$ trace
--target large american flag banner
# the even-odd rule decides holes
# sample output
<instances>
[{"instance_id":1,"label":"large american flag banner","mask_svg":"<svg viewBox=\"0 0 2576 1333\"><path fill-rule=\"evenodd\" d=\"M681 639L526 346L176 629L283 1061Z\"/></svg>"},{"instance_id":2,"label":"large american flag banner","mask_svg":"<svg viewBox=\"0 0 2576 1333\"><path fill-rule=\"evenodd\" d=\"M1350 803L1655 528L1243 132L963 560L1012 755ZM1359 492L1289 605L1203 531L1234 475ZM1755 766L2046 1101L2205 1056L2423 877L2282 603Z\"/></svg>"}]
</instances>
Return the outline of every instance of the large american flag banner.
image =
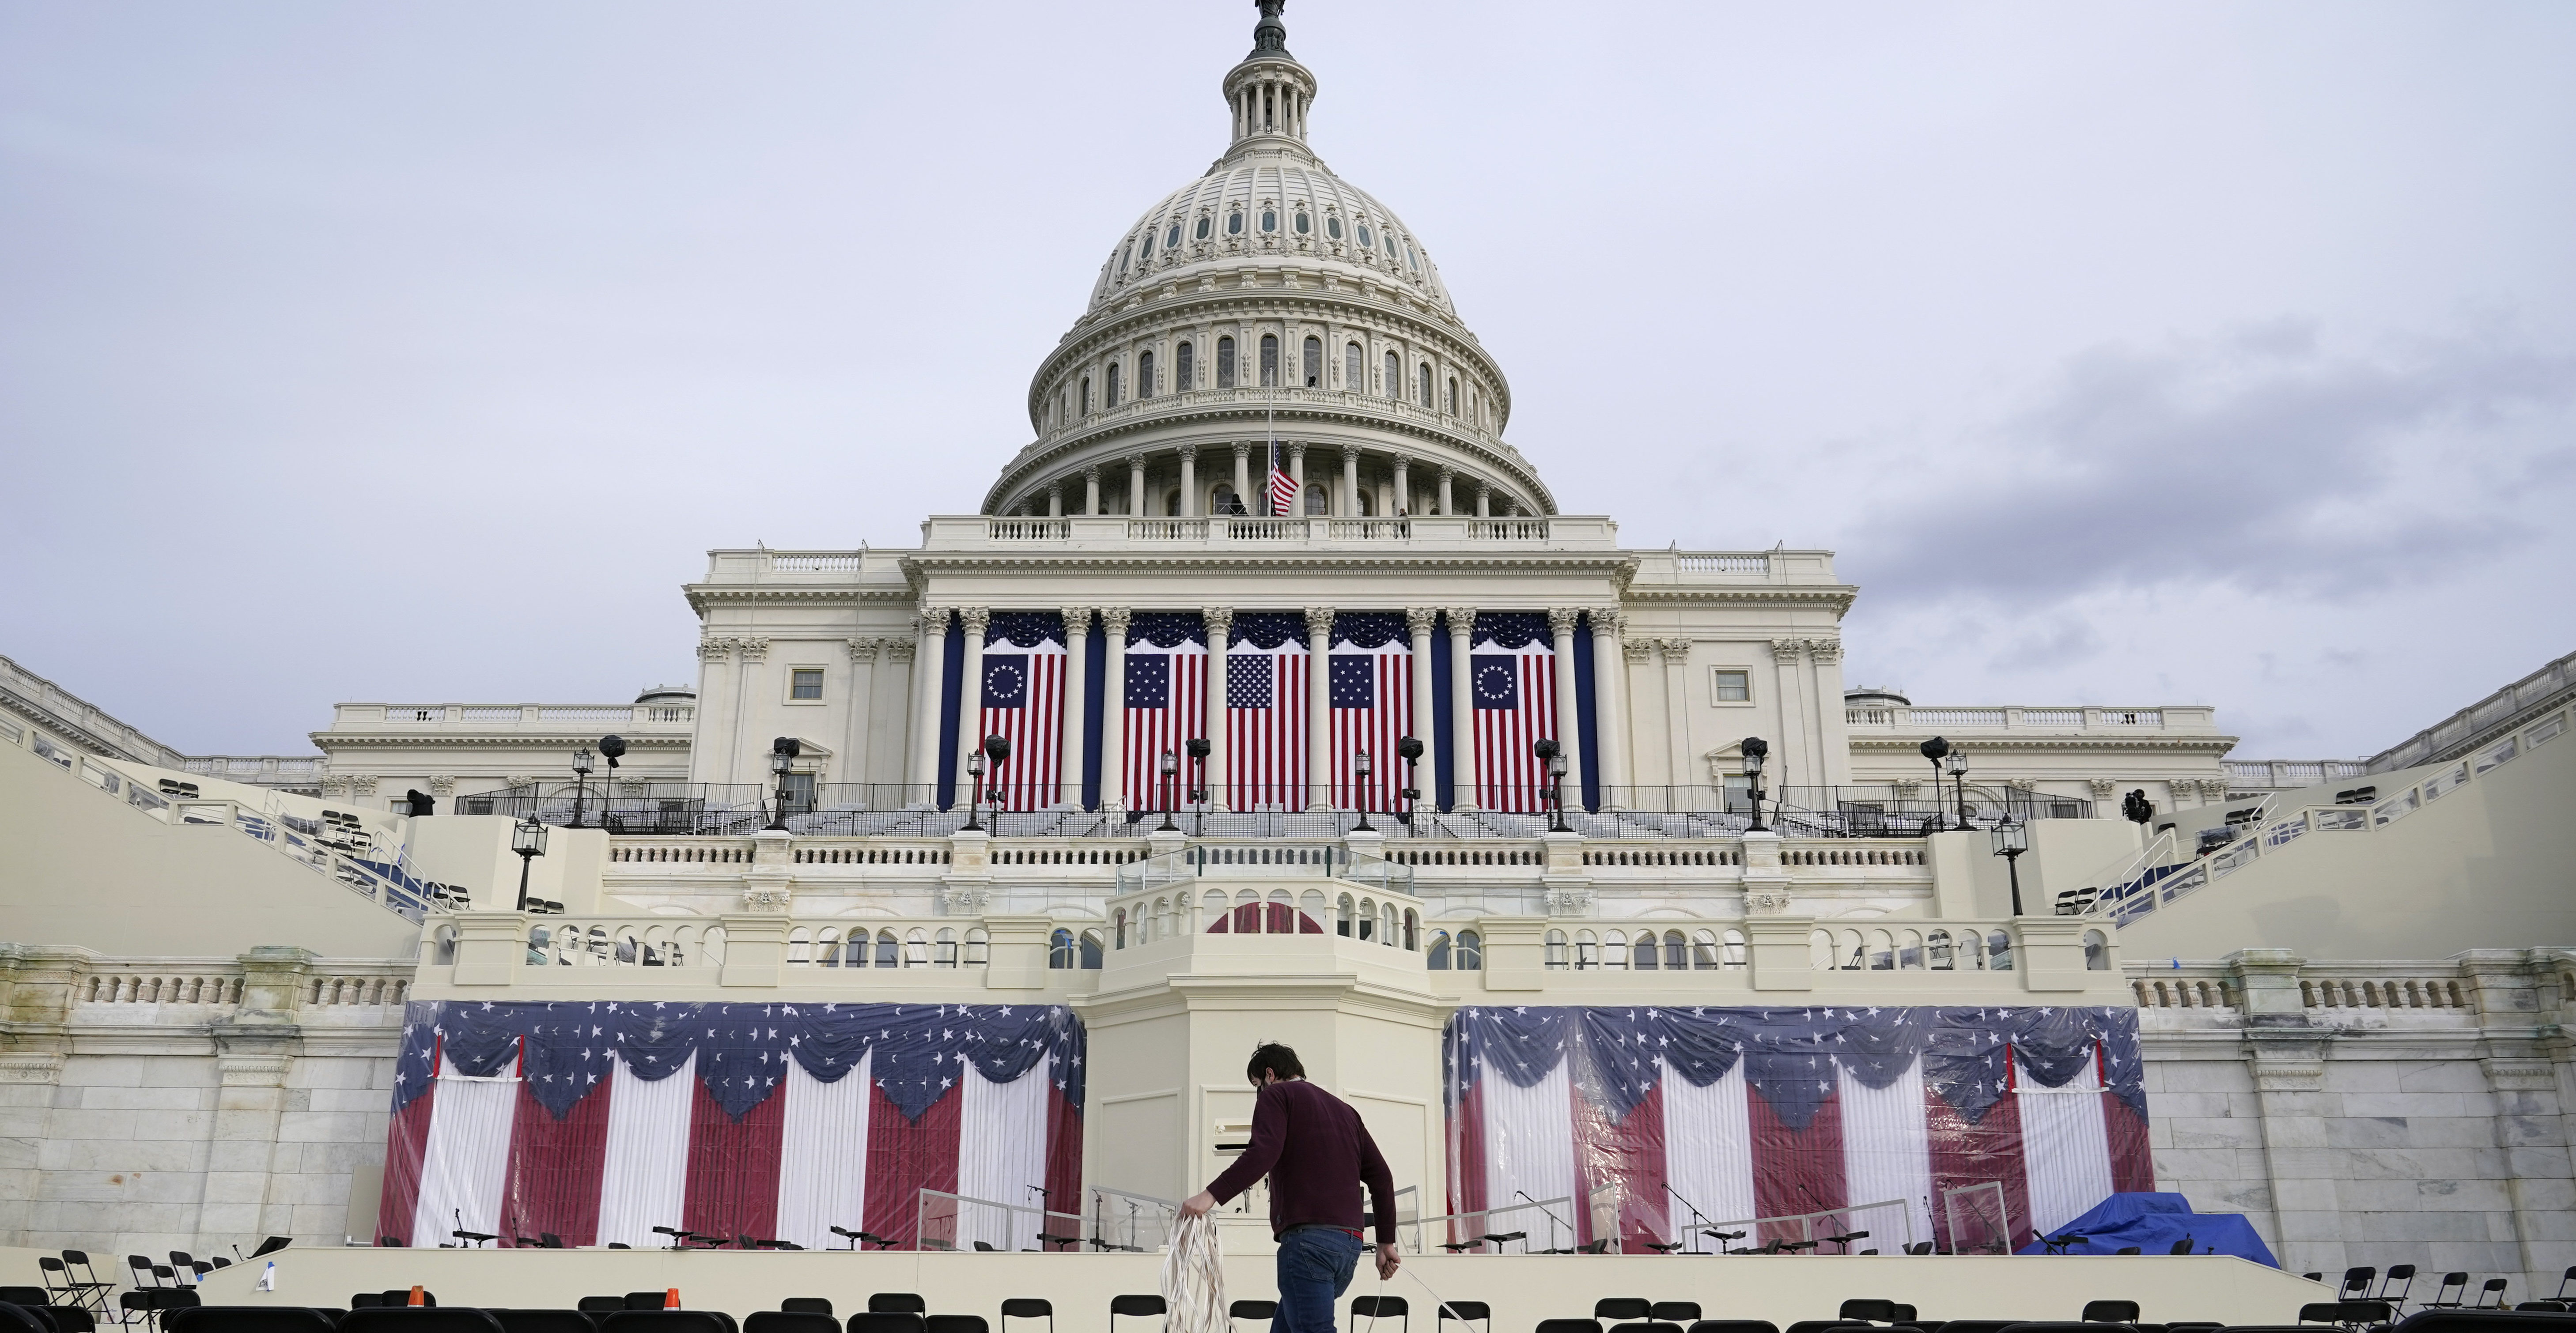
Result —
<instances>
[{"instance_id":1,"label":"large american flag banner","mask_svg":"<svg viewBox=\"0 0 2576 1333\"><path fill-rule=\"evenodd\" d=\"M1548 781L1545 768L1532 753L1535 740L1556 737L1556 690L1550 633L1544 612L1484 612L1476 616L1469 673L1479 807L1487 810L1530 813L1543 811L1542 791Z\"/></svg>"},{"instance_id":2,"label":"large american flag banner","mask_svg":"<svg viewBox=\"0 0 2576 1333\"><path fill-rule=\"evenodd\" d=\"M1296 480L1283 459L1281 446L1274 436L1270 443L1268 486L1270 513L1274 516L1290 516L1297 513L1298 487Z\"/></svg>"},{"instance_id":3,"label":"large american flag banner","mask_svg":"<svg viewBox=\"0 0 2576 1333\"><path fill-rule=\"evenodd\" d=\"M1328 669L1334 806L1383 813L1402 809L1400 792L1405 788L1405 765L1396 751L1397 742L1411 730L1411 644L1401 612L1345 612L1335 617ZM1373 771L1365 785L1357 778L1355 756L1363 751L1371 755Z\"/></svg>"},{"instance_id":4,"label":"large american flag banner","mask_svg":"<svg viewBox=\"0 0 2576 1333\"><path fill-rule=\"evenodd\" d=\"M448 1241L458 1228L514 1239L554 1232L567 1245L664 1246L656 1225L725 1238L781 1239L815 1250L837 1245L833 1225L914 1245L923 1189L1036 1208L1043 1196L1067 1213L1079 1211L1085 1041L1082 1025L1064 1006L724 1003L427 1001L409 1003L396 1074L378 1233L422 1249ZM963 1250L978 1238L1005 1252L1040 1248L1039 1229L1069 1234L1075 1219L966 1208L943 1239Z\"/></svg>"},{"instance_id":5,"label":"large american flag banner","mask_svg":"<svg viewBox=\"0 0 2576 1333\"><path fill-rule=\"evenodd\" d=\"M1125 694L1122 713L1124 807L1131 811L1177 809L1187 804L1187 792L1196 775L1187 757L1186 741L1204 735L1208 649L1202 615L1195 612L1138 612L1131 618L1125 661ZM1159 771L1160 757L1168 750L1181 765L1177 783L1168 788Z\"/></svg>"},{"instance_id":6,"label":"large american flag banner","mask_svg":"<svg viewBox=\"0 0 2576 1333\"><path fill-rule=\"evenodd\" d=\"M984 800L990 802L997 787L1005 809L1042 810L1061 801L1060 765L1067 655L1060 612L995 612L988 626L981 664L980 729L974 743L989 735L1002 735L1011 743L1007 759L986 774Z\"/></svg>"},{"instance_id":7,"label":"large american flag banner","mask_svg":"<svg viewBox=\"0 0 2576 1333\"><path fill-rule=\"evenodd\" d=\"M1908 1241L1977 1246L1985 1235L1950 1237L1945 1190L1999 1184L2011 1249L2079 1217L2114 1192L2153 1190L2136 1012L2125 1008L1821 1007L1796 1008L1465 1007L1455 1014L1444 1037L1450 1212L1472 1215L1455 1239L1525 1229L1535 1251L1551 1233L1561 1248L1610 1238L1631 1253L1651 1242L1715 1251L1677 1195L1714 1224L1822 1213L1813 1234L1872 1233L1849 1247L1896 1254ZM1805 1236L1804 1226L1778 1223L1747 1227L1738 1248ZM1521 1197L1574 1200L1545 1212L1523 1205Z\"/></svg>"},{"instance_id":8,"label":"large american flag banner","mask_svg":"<svg viewBox=\"0 0 2576 1333\"><path fill-rule=\"evenodd\" d=\"M1307 804L1309 665L1305 618L1301 612L1239 612L1234 618L1227 660L1228 806L1235 811L1301 810Z\"/></svg>"}]
</instances>

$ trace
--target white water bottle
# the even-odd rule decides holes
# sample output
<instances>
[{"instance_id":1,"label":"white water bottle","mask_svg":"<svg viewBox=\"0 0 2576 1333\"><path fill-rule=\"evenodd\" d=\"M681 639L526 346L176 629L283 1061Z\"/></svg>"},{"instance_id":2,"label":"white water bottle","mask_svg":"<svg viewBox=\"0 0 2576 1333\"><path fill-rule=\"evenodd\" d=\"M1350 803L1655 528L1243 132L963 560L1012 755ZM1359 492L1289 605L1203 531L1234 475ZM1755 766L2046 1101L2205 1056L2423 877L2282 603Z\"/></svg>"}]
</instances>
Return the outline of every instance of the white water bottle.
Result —
<instances>
[{"instance_id":1,"label":"white water bottle","mask_svg":"<svg viewBox=\"0 0 2576 1333\"><path fill-rule=\"evenodd\" d=\"M275 1288L275 1281L276 1265L272 1260L267 1262L263 1272L255 1287L256 1292L273 1292Z\"/></svg>"}]
</instances>

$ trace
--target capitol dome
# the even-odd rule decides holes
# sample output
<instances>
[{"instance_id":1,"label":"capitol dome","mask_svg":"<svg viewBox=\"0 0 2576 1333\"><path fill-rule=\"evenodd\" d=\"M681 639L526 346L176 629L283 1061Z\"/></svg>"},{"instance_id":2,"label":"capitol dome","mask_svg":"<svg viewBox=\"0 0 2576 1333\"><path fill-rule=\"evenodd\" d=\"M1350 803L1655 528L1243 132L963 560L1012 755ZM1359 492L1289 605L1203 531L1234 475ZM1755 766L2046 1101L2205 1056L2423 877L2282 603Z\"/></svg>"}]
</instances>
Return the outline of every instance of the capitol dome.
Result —
<instances>
[{"instance_id":1,"label":"capitol dome","mask_svg":"<svg viewBox=\"0 0 2576 1333\"><path fill-rule=\"evenodd\" d=\"M1006 466L983 503L995 515L1124 514L1141 518L1272 513L1272 465L1296 478L1289 514L1361 518L1444 512L1495 516L1554 513L1553 499L1528 461L1502 439L1511 404L1505 376L1460 319L1426 243L1378 199L1335 174L1307 144L1316 77L1287 51L1281 0L1261 0L1253 50L1222 81L1231 141L1210 168L1135 219L1102 262L1086 310L1034 375L1027 404L1036 438Z\"/></svg>"}]
</instances>

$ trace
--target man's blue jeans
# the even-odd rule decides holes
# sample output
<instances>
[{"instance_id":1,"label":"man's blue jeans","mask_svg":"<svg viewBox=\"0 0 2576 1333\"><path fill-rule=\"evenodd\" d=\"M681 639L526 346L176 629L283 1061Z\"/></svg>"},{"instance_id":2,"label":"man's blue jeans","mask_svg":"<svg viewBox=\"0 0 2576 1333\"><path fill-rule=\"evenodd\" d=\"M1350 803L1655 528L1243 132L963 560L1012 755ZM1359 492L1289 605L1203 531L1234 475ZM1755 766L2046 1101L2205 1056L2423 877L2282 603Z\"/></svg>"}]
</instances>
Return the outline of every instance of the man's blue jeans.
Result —
<instances>
[{"instance_id":1,"label":"man's blue jeans","mask_svg":"<svg viewBox=\"0 0 2576 1333\"><path fill-rule=\"evenodd\" d=\"M1281 1238L1277 1255L1278 1306L1271 1333L1334 1333L1336 1301L1350 1285L1357 1261L1366 1247L1362 1239L1342 1230L1325 1227L1291 1231Z\"/></svg>"}]
</instances>

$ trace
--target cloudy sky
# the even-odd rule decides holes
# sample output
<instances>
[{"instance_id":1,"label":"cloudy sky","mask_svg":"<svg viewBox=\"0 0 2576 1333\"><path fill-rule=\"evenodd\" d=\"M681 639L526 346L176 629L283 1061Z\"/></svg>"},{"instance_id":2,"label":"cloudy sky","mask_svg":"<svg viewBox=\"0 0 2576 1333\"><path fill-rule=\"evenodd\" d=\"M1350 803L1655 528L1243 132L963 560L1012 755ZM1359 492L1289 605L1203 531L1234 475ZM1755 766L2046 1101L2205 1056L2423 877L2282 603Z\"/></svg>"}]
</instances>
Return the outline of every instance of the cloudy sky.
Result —
<instances>
[{"instance_id":1,"label":"cloudy sky","mask_svg":"<svg viewBox=\"0 0 2576 1333\"><path fill-rule=\"evenodd\" d=\"M1512 436L1572 512L1613 514L1633 546L1833 548L1863 596L1846 625L1849 678L1941 703L2214 703L2250 758L2366 755L2574 647L2576 435L2576 5L2537 3L1667 4L1293 0L1290 47L1320 75L1316 147L1426 236L1466 317L1513 380ZM1101 258L1137 215L1223 149L1219 76L1249 45L1247 3L94 5L0 0L0 444L7 471L0 651L190 752L300 752L334 700L609 702L694 673L695 622L677 592L715 546L908 545L924 513L966 511L1026 435L1026 378L1080 308Z\"/></svg>"}]
</instances>

